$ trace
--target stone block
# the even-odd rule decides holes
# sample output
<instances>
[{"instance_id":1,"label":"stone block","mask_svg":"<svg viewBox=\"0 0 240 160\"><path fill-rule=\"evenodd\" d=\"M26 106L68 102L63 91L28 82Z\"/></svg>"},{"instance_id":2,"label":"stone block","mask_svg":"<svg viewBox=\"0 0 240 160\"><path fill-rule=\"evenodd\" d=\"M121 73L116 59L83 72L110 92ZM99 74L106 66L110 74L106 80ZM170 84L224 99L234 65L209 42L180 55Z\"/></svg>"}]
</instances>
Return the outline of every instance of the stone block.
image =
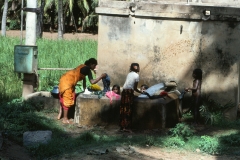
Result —
<instances>
[{"instance_id":1,"label":"stone block","mask_svg":"<svg viewBox=\"0 0 240 160\"><path fill-rule=\"evenodd\" d=\"M47 144L51 139L52 135L52 131L28 131L23 133L23 145L26 146L32 146L40 144Z\"/></svg>"}]
</instances>

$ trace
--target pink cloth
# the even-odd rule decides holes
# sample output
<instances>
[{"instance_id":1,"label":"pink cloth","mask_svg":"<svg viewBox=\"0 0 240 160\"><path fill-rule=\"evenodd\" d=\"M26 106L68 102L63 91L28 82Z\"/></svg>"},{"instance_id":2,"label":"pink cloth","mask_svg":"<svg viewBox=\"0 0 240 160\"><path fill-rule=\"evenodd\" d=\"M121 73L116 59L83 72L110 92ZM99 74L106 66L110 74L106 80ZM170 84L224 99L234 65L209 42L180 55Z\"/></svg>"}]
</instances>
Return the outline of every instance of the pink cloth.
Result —
<instances>
[{"instance_id":1,"label":"pink cloth","mask_svg":"<svg viewBox=\"0 0 240 160\"><path fill-rule=\"evenodd\" d=\"M61 105L64 110L68 110L69 108L70 107L66 107L64 104L64 102L63 97L62 99L60 92L59 95L60 103ZM76 94L74 92L73 96L74 95L73 99L75 99Z\"/></svg>"},{"instance_id":2,"label":"pink cloth","mask_svg":"<svg viewBox=\"0 0 240 160\"><path fill-rule=\"evenodd\" d=\"M110 99L110 104L111 104L114 97L115 97L116 100L119 100L120 99L120 95L119 95L112 91L108 91L108 93L107 91L105 95Z\"/></svg>"}]
</instances>

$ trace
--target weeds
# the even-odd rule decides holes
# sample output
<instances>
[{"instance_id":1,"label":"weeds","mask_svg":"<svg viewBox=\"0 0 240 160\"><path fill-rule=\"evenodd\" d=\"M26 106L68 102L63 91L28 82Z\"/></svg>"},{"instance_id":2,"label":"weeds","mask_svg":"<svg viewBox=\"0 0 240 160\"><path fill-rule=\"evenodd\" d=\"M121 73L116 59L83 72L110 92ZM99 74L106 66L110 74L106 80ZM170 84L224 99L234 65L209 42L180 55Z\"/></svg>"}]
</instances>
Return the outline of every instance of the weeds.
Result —
<instances>
[{"instance_id":1,"label":"weeds","mask_svg":"<svg viewBox=\"0 0 240 160\"><path fill-rule=\"evenodd\" d=\"M163 144L165 147L178 148L183 147L186 143L181 137L165 137L164 142L163 140Z\"/></svg>"},{"instance_id":2,"label":"weeds","mask_svg":"<svg viewBox=\"0 0 240 160\"><path fill-rule=\"evenodd\" d=\"M201 136L201 140L199 144L199 147L201 151L211 154L218 154L219 146L218 148L219 144L218 140L219 139L208 136Z\"/></svg>"},{"instance_id":3,"label":"weeds","mask_svg":"<svg viewBox=\"0 0 240 160\"><path fill-rule=\"evenodd\" d=\"M155 141L156 143L155 138L155 137L147 135L146 138L146 143L145 141L146 145L151 146L152 146L156 145Z\"/></svg>"},{"instance_id":4,"label":"weeds","mask_svg":"<svg viewBox=\"0 0 240 160\"><path fill-rule=\"evenodd\" d=\"M230 101L223 105L217 102L210 98L210 96L204 95L203 96L203 104L200 108L200 111L201 115L205 120L205 124L218 125L222 125L226 120L223 115L224 110L234 107L235 107L235 105L234 103Z\"/></svg>"},{"instance_id":5,"label":"weeds","mask_svg":"<svg viewBox=\"0 0 240 160\"><path fill-rule=\"evenodd\" d=\"M193 135L193 129L189 127L190 126L184 123L178 123L175 128L170 129L170 132L173 137L180 137L186 140Z\"/></svg>"},{"instance_id":6,"label":"weeds","mask_svg":"<svg viewBox=\"0 0 240 160\"><path fill-rule=\"evenodd\" d=\"M239 146L240 144L240 137L239 133L237 134L233 134L225 136L219 138L221 143L223 143L225 145L235 146Z\"/></svg>"}]
</instances>

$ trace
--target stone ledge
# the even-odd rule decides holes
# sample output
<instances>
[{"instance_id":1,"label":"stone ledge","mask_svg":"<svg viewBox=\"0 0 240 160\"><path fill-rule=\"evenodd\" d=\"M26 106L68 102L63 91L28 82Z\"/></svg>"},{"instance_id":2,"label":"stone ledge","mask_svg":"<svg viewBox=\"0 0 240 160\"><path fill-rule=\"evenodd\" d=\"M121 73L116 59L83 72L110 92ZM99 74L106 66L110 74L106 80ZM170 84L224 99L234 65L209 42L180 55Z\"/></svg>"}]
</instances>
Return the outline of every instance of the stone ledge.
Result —
<instances>
[{"instance_id":1,"label":"stone ledge","mask_svg":"<svg viewBox=\"0 0 240 160\"><path fill-rule=\"evenodd\" d=\"M39 91L41 92L37 92L27 95L28 96L24 97L24 100L30 100L34 102L43 104L43 108L45 109L52 108L57 108L55 109L59 108L60 102L59 104L59 99L55 98L53 98L50 92L44 91Z\"/></svg>"},{"instance_id":2,"label":"stone ledge","mask_svg":"<svg viewBox=\"0 0 240 160\"><path fill-rule=\"evenodd\" d=\"M169 4L148 2L136 2L130 3L130 2L108 1L104 1L100 3L99 7L96 8L96 12L100 15L115 15L130 16L128 15L139 17L148 17L177 19L181 19L204 20L210 20L233 21L240 21L240 14L239 10L240 6L235 5L233 6L219 6L203 5L199 5L199 3L190 5L182 4ZM205 10L209 11L210 15L208 16L204 15Z\"/></svg>"}]
</instances>

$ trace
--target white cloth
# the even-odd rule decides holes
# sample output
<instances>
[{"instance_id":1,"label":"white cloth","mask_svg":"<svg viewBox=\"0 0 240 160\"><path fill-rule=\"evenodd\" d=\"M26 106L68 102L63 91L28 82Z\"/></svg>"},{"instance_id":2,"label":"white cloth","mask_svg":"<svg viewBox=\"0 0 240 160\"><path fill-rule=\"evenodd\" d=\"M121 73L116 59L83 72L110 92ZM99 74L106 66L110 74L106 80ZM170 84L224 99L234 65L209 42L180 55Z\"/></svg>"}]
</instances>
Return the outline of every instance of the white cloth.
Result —
<instances>
[{"instance_id":1,"label":"white cloth","mask_svg":"<svg viewBox=\"0 0 240 160\"><path fill-rule=\"evenodd\" d=\"M131 71L132 72L128 73L126 80L123 86L123 89L134 89L134 86L135 82L139 82L139 74L135 72Z\"/></svg>"}]
</instances>

